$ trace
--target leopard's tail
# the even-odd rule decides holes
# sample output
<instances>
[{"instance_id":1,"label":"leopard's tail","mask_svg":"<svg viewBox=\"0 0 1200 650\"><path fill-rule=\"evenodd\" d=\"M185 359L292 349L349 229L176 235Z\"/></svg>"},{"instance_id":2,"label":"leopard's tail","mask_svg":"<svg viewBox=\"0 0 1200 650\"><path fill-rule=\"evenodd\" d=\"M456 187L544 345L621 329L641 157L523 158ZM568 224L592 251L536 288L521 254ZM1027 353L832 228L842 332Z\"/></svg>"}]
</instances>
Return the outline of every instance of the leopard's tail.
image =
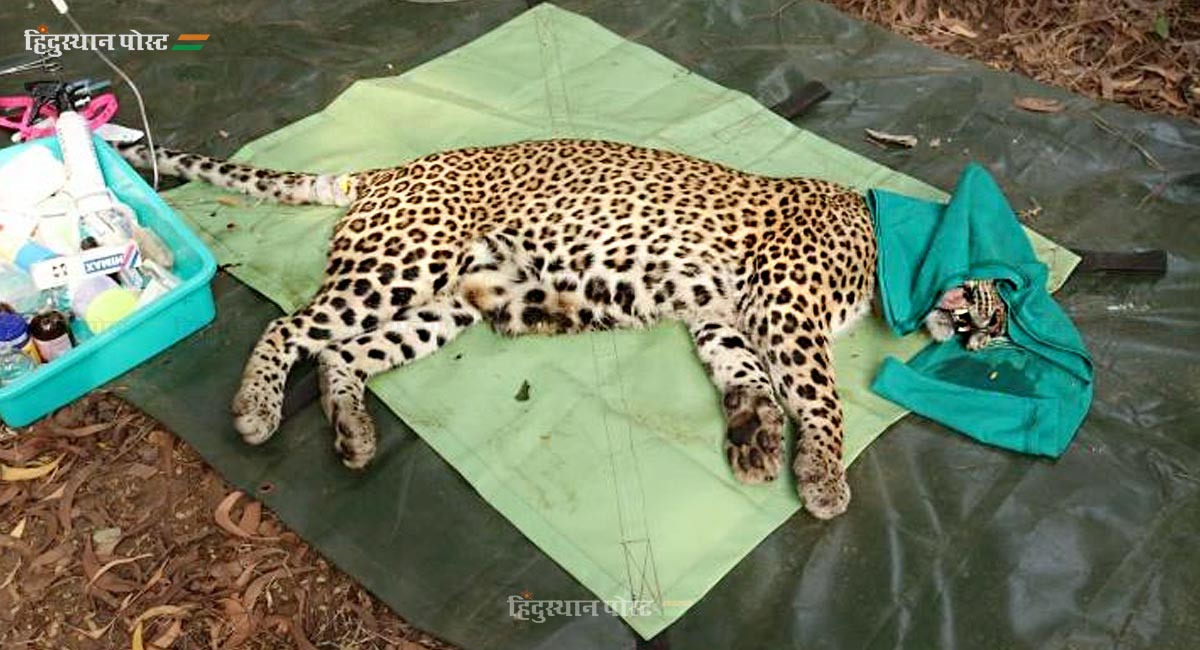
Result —
<instances>
[{"instance_id":1,"label":"leopard's tail","mask_svg":"<svg viewBox=\"0 0 1200 650\"><path fill-rule=\"evenodd\" d=\"M160 173L190 180L202 180L215 186L257 197L289 204L311 204L345 206L353 202L356 195L358 174L317 174L273 171L205 156L156 147L157 165ZM149 148L141 143L117 147L122 156L137 168L148 170L151 166Z\"/></svg>"}]
</instances>

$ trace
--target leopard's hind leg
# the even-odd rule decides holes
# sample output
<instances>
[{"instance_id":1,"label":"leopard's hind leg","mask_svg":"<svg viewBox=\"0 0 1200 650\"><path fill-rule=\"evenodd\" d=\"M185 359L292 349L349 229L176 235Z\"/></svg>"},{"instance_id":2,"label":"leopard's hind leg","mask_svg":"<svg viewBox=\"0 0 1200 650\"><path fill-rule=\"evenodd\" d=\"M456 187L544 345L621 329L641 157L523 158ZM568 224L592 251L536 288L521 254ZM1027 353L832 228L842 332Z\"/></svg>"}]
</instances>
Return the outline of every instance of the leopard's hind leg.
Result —
<instances>
[{"instance_id":1,"label":"leopard's hind leg","mask_svg":"<svg viewBox=\"0 0 1200 650\"><path fill-rule=\"evenodd\" d=\"M255 346L243 370L240 386L232 402L235 428L249 444L260 444L268 440L277 429L280 422L285 383L292 367L299 359L316 354L336 339L352 336L362 331L359 319L352 319L348 324L342 321L336 309L330 305L327 292L321 292L313 303L290 315L278 318L270 323Z\"/></svg>"},{"instance_id":2,"label":"leopard's hind leg","mask_svg":"<svg viewBox=\"0 0 1200 650\"><path fill-rule=\"evenodd\" d=\"M785 409L797 424L798 435L793 467L798 483L798 489L807 510L817 518L828 519L845 512L850 500L850 492L843 464L843 415L841 402L835 388L835 377L831 353L832 342L826 328L822 329L810 319L800 320L798 329L786 335L780 333L782 327L797 322L795 318L785 318L767 328L773 342L767 354L768 367L778 396Z\"/></svg>"},{"instance_id":3,"label":"leopard's hind leg","mask_svg":"<svg viewBox=\"0 0 1200 650\"><path fill-rule=\"evenodd\" d=\"M773 481L778 475L783 456L783 434L786 421L784 414L775 401L766 369L743 334L726 320L693 316L688 323L700 358L708 371L711 379L722 395L722 404L726 417L727 429L724 447L727 458L736 477L747 484Z\"/></svg>"},{"instance_id":4,"label":"leopard's hind leg","mask_svg":"<svg viewBox=\"0 0 1200 650\"><path fill-rule=\"evenodd\" d=\"M261 444L273 435L280 422L285 383L292 366L301 358L315 356L335 341L346 339L375 328L401 310L426 301L433 294L428 282L401 283L396 281L397 271L393 264L387 263L366 267L347 265L335 246L323 285L311 303L295 313L272 321L258 341L245 366L240 387L232 403L235 427L249 444Z\"/></svg>"},{"instance_id":5,"label":"leopard's hind leg","mask_svg":"<svg viewBox=\"0 0 1200 650\"><path fill-rule=\"evenodd\" d=\"M365 407L365 384L371 377L433 353L479 319L480 315L476 309L459 298L440 296L423 305L405 310L395 319L366 332L334 343L322 350L318 357L322 407L335 432L335 449L349 468L362 468L375 456L376 434L374 424Z\"/></svg>"}]
</instances>

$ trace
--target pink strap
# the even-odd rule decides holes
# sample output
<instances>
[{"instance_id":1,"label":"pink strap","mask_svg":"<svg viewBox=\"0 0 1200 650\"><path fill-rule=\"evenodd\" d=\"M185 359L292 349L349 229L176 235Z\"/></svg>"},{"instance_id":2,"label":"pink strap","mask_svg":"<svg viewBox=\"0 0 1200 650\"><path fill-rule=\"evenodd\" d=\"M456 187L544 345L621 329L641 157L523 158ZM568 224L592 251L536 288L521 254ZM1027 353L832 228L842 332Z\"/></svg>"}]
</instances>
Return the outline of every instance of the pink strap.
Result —
<instances>
[{"instance_id":1,"label":"pink strap","mask_svg":"<svg viewBox=\"0 0 1200 650\"><path fill-rule=\"evenodd\" d=\"M0 128L17 131L20 140L26 141L51 135L55 132L53 123L47 126L35 127L32 112L33 106L33 98L28 96L9 96L0 98L0 109L23 108L19 121L14 120L0 115ZM94 97L82 110L81 114L87 121L90 128L94 130L111 119L118 111L118 103L114 94L106 93ZM41 108L38 118L53 118L57 116L57 110L48 104Z\"/></svg>"}]
</instances>

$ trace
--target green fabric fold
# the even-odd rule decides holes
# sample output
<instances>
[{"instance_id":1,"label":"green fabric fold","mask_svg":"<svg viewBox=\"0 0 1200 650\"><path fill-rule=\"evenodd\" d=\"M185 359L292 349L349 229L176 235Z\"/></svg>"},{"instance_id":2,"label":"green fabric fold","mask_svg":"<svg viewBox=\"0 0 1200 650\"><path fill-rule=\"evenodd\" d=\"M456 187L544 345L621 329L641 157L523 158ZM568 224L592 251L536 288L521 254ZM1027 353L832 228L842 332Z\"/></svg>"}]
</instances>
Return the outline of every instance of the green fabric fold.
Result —
<instances>
[{"instance_id":1,"label":"green fabric fold","mask_svg":"<svg viewBox=\"0 0 1200 650\"><path fill-rule=\"evenodd\" d=\"M1009 310L1008 342L997 342L980 351L968 351L955 339L930 346L906 364L888 358L872 385L872 390L893 401L988 444L1026 453L1057 457L1064 452L1089 409L1092 395L1092 364L1080 334L1047 290L1048 268L1037 257L1028 238L997 184L984 168L974 163L965 169L947 205L880 190L868 192L879 246L878 276L885 321L896 334L904 335L918 330L943 293L967 279L994 279Z\"/></svg>"}]
</instances>

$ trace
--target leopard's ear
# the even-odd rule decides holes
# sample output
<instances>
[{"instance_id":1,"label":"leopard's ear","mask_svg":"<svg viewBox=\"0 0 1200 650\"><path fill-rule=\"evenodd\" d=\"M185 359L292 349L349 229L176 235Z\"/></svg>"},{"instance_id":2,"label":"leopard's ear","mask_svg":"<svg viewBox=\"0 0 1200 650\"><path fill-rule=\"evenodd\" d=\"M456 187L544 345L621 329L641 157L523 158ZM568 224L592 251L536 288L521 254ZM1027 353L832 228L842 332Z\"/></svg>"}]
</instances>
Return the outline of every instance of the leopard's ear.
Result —
<instances>
[{"instance_id":1,"label":"leopard's ear","mask_svg":"<svg viewBox=\"0 0 1200 650\"><path fill-rule=\"evenodd\" d=\"M968 300L966 291L962 286L958 286L949 290L942 295L938 303L937 308L942 310L953 311L968 308Z\"/></svg>"}]
</instances>

